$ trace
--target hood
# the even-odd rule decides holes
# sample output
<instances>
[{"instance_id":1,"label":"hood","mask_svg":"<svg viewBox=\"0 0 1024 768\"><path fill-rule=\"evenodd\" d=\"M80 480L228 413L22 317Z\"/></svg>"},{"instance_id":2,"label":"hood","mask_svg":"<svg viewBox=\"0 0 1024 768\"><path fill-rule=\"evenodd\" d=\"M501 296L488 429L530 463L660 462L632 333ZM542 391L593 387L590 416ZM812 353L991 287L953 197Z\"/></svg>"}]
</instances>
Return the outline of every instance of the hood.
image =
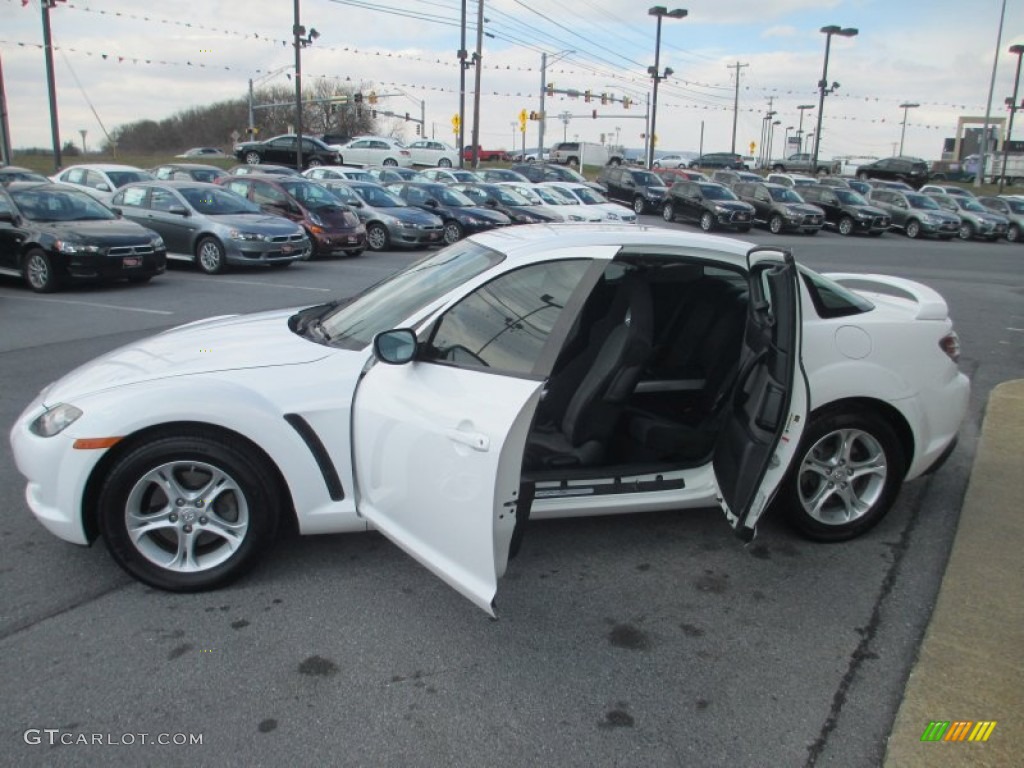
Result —
<instances>
[{"instance_id":1,"label":"hood","mask_svg":"<svg viewBox=\"0 0 1024 768\"><path fill-rule=\"evenodd\" d=\"M740 210L745 211L750 211L754 208L750 204L737 200L707 200L708 203L730 210L736 211Z\"/></svg>"},{"instance_id":2,"label":"hood","mask_svg":"<svg viewBox=\"0 0 1024 768\"><path fill-rule=\"evenodd\" d=\"M391 216L405 223L418 224L427 224L440 226L443 222L439 217L420 208L411 206L407 207L401 207L379 208L375 209L380 216Z\"/></svg>"},{"instance_id":3,"label":"hood","mask_svg":"<svg viewBox=\"0 0 1024 768\"><path fill-rule=\"evenodd\" d=\"M318 218L324 223L325 227L334 230L349 230L359 226L359 218L355 211L347 206L340 204L307 209L310 213Z\"/></svg>"},{"instance_id":4,"label":"hood","mask_svg":"<svg viewBox=\"0 0 1024 768\"><path fill-rule=\"evenodd\" d=\"M667 186L654 185L643 188L645 193L648 195L658 197L663 197L667 194L668 190Z\"/></svg>"},{"instance_id":5,"label":"hood","mask_svg":"<svg viewBox=\"0 0 1024 768\"><path fill-rule=\"evenodd\" d=\"M512 221L503 213L486 208L478 207L449 206L447 209L457 216L461 215L470 216L499 225L507 225Z\"/></svg>"},{"instance_id":6,"label":"hood","mask_svg":"<svg viewBox=\"0 0 1024 768\"><path fill-rule=\"evenodd\" d=\"M37 222L37 225L51 233L57 238L90 245L113 246L148 244L158 236L155 232L132 221L124 219L113 219L113 220L57 222Z\"/></svg>"},{"instance_id":7,"label":"hood","mask_svg":"<svg viewBox=\"0 0 1024 768\"><path fill-rule=\"evenodd\" d=\"M47 388L43 399L49 406L103 390L148 381L220 371L311 363L332 354L332 350L294 334L288 329L288 319L295 309L240 315L216 317L177 327L112 351L74 370Z\"/></svg>"},{"instance_id":8,"label":"hood","mask_svg":"<svg viewBox=\"0 0 1024 768\"><path fill-rule=\"evenodd\" d=\"M782 206L788 211L805 215L822 215L823 211L815 206L799 203L783 203Z\"/></svg>"},{"instance_id":9,"label":"hood","mask_svg":"<svg viewBox=\"0 0 1024 768\"><path fill-rule=\"evenodd\" d=\"M878 217L883 216L889 219L889 214L885 211L877 207L865 205L853 205L848 208L856 213L862 214L874 217Z\"/></svg>"},{"instance_id":10,"label":"hood","mask_svg":"<svg viewBox=\"0 0 1024 768\"><path fill-rule=\"evenodd\" d=\"M209 216L213 221L234 228L243 229L249 231L257 231L263 234L286 235L298 234L302 231L299 226L280 216L257 213L244 213L238 214Z\"/></svg>"}]
</instances>

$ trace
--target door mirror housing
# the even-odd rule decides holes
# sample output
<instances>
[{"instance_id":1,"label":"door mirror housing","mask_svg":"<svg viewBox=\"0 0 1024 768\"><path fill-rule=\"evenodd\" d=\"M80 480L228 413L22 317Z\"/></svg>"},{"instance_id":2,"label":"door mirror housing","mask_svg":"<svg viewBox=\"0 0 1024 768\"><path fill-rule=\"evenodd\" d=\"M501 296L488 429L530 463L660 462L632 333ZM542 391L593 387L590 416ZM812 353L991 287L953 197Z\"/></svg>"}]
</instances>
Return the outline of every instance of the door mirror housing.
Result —
<instances>
[{"instance_id":1,"label":"door mirror housing","mask_svg":"<svg viewBox=\"0 0 1024 768\"><path fill-rule=\"evenodd\" d=\"M391 330L379 333L373 338L373 348L375 357L380 361L388 364L397 365L406 364L415 358L418 345L417 339L413 330L407 328Z\"/></svg>"},{"instance_id":2,"label":"door mirror housing","mask_svg":"<svg viewBox=\"0 0 1024 768\"><path fill-rule=\"evenodd\" d=\"M190 216L190 212L183 206L172 206L168 209L168 213L179 216L186 217Z\"/></svg>"}]
</instances>

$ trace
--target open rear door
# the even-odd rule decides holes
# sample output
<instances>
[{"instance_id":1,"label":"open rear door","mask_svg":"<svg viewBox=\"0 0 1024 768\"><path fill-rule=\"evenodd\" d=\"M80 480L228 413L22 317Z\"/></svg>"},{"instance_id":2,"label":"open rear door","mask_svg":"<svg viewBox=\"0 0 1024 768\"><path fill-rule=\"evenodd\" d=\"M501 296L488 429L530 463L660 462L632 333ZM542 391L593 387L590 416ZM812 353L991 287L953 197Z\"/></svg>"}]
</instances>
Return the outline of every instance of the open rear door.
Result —
<instances>
[{"instance_id":1,"label":"open rear door","mask_svg":"<svg viewBox=\"0 0 1024 768\"><path fill-rule=\"evenodd\" d=\"M801 337L802 325L800 279L797 267L789 250L759 246L749 250L747 257L750 300L743 348L735 381L725 408L725 418L716 443L713 462L724 514L739 537L749 542L753 537L758 520L773 496L795 454L807 417L809 395L801 358Z\"/></svg>"}]
</instances>

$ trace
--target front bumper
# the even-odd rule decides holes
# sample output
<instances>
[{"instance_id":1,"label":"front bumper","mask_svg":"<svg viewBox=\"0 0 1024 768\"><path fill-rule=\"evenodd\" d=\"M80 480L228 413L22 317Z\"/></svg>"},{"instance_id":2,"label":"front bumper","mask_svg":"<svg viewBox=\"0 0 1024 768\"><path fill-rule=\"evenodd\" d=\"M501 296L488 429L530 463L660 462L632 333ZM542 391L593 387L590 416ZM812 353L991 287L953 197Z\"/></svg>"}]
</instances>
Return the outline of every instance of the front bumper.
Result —
<instances>
[{"instance_id":1,"label":"front bumper","mask_svg":"<svg viewBox=\"0 0 1024 768\"><path fill-rule=\"evenodd\" d=\"M156 250L150 249L146 252L140 248L112 248L106 253L59 254L57 258L63 260L63 272L65 277L76 281L113 280L149 277L163 273L166 269L166 250Z\"/></svg>"},{"instance_id":2,"label":"front bumper","mask_svg":"<svg viewBox=\"0 0 1024 768\"><path fill-rule=\"evenodd\" d=\"M443 226L439 224L426 226L400 224L388 228L389 236L393 245L401 245L412 247L434 244L443 243Z\"/></svg>"},{"instance_id":3,"label":"front bumper","mask_svg":"<svg viewBox=\"0 0 1024 768\"><path fill-rule=\"evenodd\" d=\"M321 256L346 255L357 251L362 252L366 247L366 234L365 227L361 226L351 230L326 230L312 235L314 255Z\"/></svg>"},{"instance_id":4,"label":"front bumper","mask_svg":"<svg viewBox=\"0 0 1024 768\"><path fill-rule=\"evenodd\" d=\"M242 264L279 263L305 259L309 257L311 249L310 241L304 237L298 240L289 239L282 242L244 241L227 240L225 255L228 264Z\"/></svg>"}]
</instances>

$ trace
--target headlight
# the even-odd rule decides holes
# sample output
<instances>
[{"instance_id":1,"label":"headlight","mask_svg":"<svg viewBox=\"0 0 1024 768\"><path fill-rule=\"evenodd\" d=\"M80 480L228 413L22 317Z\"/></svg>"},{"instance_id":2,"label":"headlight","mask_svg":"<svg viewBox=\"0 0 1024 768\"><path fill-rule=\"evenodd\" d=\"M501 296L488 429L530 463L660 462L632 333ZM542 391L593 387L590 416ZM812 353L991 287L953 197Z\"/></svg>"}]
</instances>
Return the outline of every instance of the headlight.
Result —
<instances>
[{"instance_id":1,"label":"headlight","mask_svg":"<svg viewBox=\"0 0 1024 768\"><path fill-rule=\"evenodd\" d=\"M568 221L575 221L580 222L585 221L584 217L574 214L568 214Z\"/></svg>"},{"instance_id":2,"label":"headlight","mask_svg":"<svg viewBox=\"0 0 1024 768\"><path fill-rule=\"evenodd\" d=\"M30 423L29 430L34 434L44 437L51 437L57 435L81 417L83 413L80 409L72 405L61 403L46 411Z\"/></svg>"},{"instance_id":3,"label":"headlight","mask_svg":"<svg viewBox=\"0 0 1024 768\"><path fill-rule=\"evenodd\" d=\"M314 225L319 227L323 227L324 225L323 221L315 214L311 213L309 216L309 221Z\"/></svg>"},{"instance_id":4,"label":"headlight","mask_svg":"<svg viewBox=\"0 0 1024 768\"><path fill-rule=\"evenodd\" d=\"M620 219L620 217L617 213L611 212L609 212L606 217L610 220L616 220L616 221Z\"/></svg>"},{"instance_id":5,"label":"headlight","mask_svg":"<svg viewBox=\"0 0 1024 768\"><path fill-rule=\"evenodd\" d=\"M90 253L100 253L101 247L94 245L88 245L72 241L62 240L57 240L54 244L55 249L65 254Z\"/></svg>"},{"instance_id":6,"label":"headlight","mask_svg":"<svg viewBox=\"0 0 1024 768\"><path fill-rule=\"evenodd\" d=\"M787 219L794 220L801 218L801 214L795 211L787 209L784 214Z\"/></svg>"},{"instance_id":7,"label":"headlight","mask_svg":"<svg viewBox=\"0 0 1024 768\"><path fill-rule=\"evenodd\" d=\"M729 211L730 210L726 207L719 205L714 205L714 211L717 213L728 213Z\"/></svg>"},{"instance_id":8,"label":"headlight","mask_svg":"<svg viewBox=\"0 0 1024 768\"><path fill-rule=\"evenodd\" d=\"M242 241L260 241L264 240L264 235L258 233L239 231L241 230L230 230L230 239Z\"/></svg>"},{"instance_id":9,"label":"headlight","mask_svg":"<svg viewBox=\"0 0 1024 768\"><path fill-rule=\"evenodd\" d=\"M869 215L862 212L858 212L857 214L856 212L856 218L857 220L862 221L867 220L869 217L870 219Z\"/></svg>"},{"instance_id":10,"label":"headlight","mask_svg":"<svg viewBox=\"0 0 1024 768\"><path fill-rule=\"evenodd\" d=\"M160 250L165 248L165 243L161 237L157 236L150 243L151 247L156 250Z\"/></svg>"}]
</instances>

